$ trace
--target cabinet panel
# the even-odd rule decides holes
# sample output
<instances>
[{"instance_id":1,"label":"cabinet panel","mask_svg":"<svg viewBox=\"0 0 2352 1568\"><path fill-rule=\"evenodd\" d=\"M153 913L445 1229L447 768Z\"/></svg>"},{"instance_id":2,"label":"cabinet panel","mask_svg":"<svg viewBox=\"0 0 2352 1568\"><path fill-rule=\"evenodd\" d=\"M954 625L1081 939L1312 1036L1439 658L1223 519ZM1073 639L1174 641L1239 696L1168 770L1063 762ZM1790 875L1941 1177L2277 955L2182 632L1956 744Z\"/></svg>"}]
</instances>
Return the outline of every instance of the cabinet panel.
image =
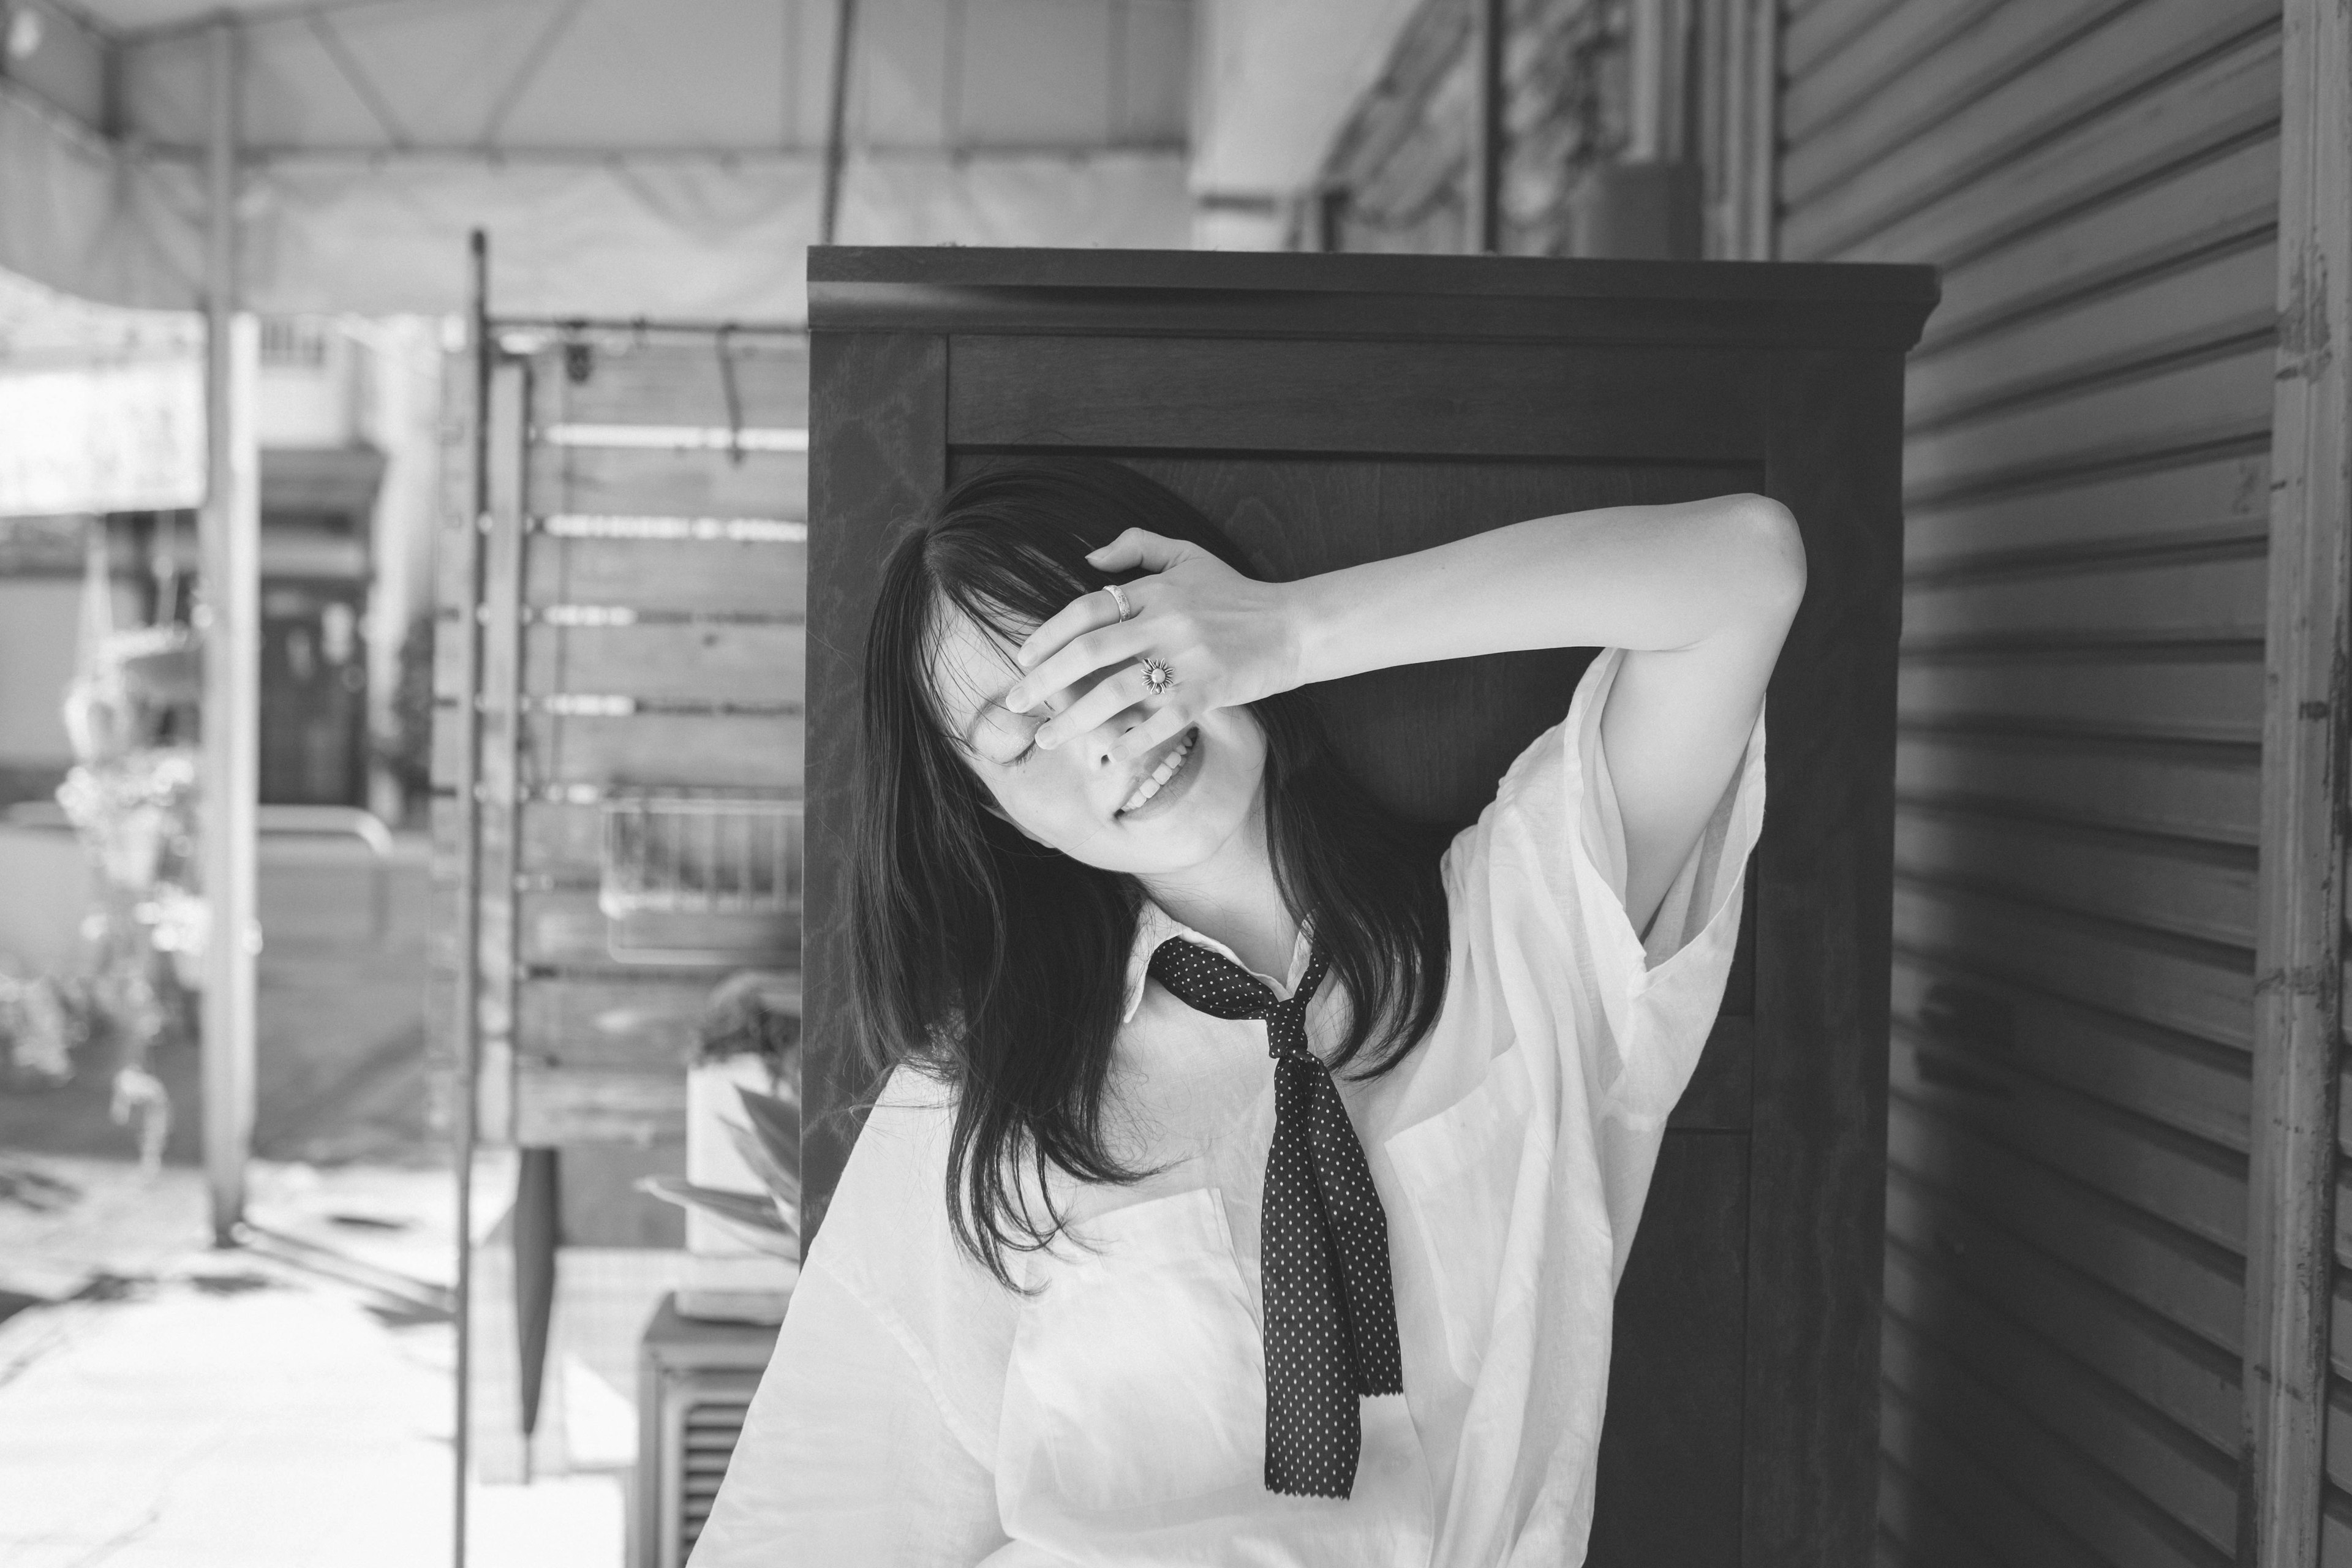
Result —
<instances>
[{"instance_id":1,"label":"cabinet panel","mask_svg":"<svg viewBox=\"0 0 2352 1568\"><path fill-rule=\"evenodd\" d=\"M1811 581L1769 694L1770 802L1721 1018L1666 1141L1621 1292L1591 1562L1707 1565L1804 1561L1856 1568L1869 1559L1875 1507L1896 639L1902 551L1900 360L1935 294L1923 270L1389 258L824 249L812 255L813 435L810 541L808 1026L813 1207L855 1135L839 832L854 809L859 665L877 566L895 528L952 479L1006 454L1084 453L1125 461L1192 501L1275 581L1386 557L1548 513L1755 490L1785 500L1805 531ZM1562 717L1591 650L1566 649L1383 670L1313 690L1343 763L1394 809L1429 822L1470 823L1525 745Z\"/></svg>"},{"instance_id":2,"label":"cabinet panel","mask_svg":"<svg viewBox=\"0 0 2352 1568\"><path fill-rule=\"evenodd\" d=\"M1455 344L1435 353L1427 344L1366 342L1237 342L1226 340L960 336L952 340L949 436L956 446L1372 453L1612 459L1750 460L1761 453L1765 407L1759 387L1769 361L1752 352L1634 344Z\"/></svg>"}]
</instances>

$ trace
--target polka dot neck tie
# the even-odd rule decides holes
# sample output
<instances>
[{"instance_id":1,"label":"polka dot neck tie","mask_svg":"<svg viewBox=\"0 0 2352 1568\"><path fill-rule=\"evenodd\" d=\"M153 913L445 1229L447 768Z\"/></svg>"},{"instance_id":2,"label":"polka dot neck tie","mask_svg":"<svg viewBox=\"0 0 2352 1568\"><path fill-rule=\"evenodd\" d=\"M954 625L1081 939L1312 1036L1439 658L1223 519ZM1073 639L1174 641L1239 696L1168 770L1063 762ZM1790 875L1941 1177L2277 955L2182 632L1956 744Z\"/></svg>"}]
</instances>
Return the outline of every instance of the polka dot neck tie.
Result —
<instances>
[{"instance_id":1,"label":"polka dot neck tie","mask_svg":"<svg viewBox=\"0 0 2352 1568\"><path fill-rule=\"evenodd\" d=\"M1384 1215L1362 1151L1328 1070L1308 1050L1304 1015L1328 965L1318 950L1293 996L1286 1001L1238 964L1183 938L1171 938L1155 949L1147 972L1181 1002L1221 1019L1265 1019L1270 1053L1276 1060L1276 1121L1264 1188L1261 1261L1266 1405L1265 1485L1271 1492L1343 1499L1350 1495L1360 1447L1360 1396L1403 1392Z\"/></svg>"}]
</instances>

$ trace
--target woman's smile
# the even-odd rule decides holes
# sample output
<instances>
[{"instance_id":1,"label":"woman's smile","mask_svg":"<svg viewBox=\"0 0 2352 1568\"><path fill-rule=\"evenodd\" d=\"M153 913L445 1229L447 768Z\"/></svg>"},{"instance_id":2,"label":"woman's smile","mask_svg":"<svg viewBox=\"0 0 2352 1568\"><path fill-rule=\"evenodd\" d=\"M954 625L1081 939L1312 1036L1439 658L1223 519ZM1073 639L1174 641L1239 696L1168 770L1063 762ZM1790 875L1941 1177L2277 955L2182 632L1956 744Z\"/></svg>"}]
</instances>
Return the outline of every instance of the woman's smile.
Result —
<instances>
[{"instance_id":1,"label":"woman's smile","mask_svg":"<svg viewBox=\"0 0 2352 1568\"><path fill-rule=\"evenodd\" d=\"M1169 809L1187 790L1199 770L1199 754L1202 749L1201 731L1196 725L1164 745L1155 766L1142 780L1126 802L1114 815L1123 822L1148 818Z\"/></svg>"}]
</instances>

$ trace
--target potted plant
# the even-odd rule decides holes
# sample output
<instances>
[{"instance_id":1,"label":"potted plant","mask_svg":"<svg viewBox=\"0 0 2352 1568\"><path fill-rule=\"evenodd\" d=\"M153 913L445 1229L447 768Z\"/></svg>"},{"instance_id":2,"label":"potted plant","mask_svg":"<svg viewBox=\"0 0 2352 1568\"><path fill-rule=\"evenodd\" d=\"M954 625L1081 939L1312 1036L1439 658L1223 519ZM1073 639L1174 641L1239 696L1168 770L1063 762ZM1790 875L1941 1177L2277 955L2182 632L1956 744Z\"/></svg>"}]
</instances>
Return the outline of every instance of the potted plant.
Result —
<instances>
[{"instance_id":1,"label":"potted plant","mask_svg":"<svg viewBox=\"0 0 2352 1568\"><path fill-rule=\"evenodd\" d=\"M676 1304L680 1314L696 1318L770 1324L780 1322L800 1266L799 986L797 974L750 970L730 976L714 991L697 1029L698 1049L688 1068L687 1171L684 1177L647 1177L641 1189L686 1208L688 1259Z\"/></svg>"}]
</instances>

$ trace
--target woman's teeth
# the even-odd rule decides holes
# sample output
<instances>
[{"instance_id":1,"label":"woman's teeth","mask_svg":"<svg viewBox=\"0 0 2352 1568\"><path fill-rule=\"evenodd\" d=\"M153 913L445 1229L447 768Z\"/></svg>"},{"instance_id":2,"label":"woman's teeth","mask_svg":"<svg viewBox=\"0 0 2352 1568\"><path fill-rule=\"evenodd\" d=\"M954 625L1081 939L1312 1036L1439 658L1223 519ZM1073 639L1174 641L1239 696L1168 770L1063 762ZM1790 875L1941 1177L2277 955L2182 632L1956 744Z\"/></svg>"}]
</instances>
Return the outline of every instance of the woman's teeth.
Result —
<instances>
[{"instance_id":1,"label":"woman's teeth","mask_svg":"<svg viewBox=\"0 0 2352 1568\"><path fill-rule=\"evenodd\" d=\"M1178 770L1197 741L1197 732L1188 734L1181 745L1166 758L1137 789L1119 809L1122 813L1135 810L1155 796Z\"/></svg>"}]
</instances>

